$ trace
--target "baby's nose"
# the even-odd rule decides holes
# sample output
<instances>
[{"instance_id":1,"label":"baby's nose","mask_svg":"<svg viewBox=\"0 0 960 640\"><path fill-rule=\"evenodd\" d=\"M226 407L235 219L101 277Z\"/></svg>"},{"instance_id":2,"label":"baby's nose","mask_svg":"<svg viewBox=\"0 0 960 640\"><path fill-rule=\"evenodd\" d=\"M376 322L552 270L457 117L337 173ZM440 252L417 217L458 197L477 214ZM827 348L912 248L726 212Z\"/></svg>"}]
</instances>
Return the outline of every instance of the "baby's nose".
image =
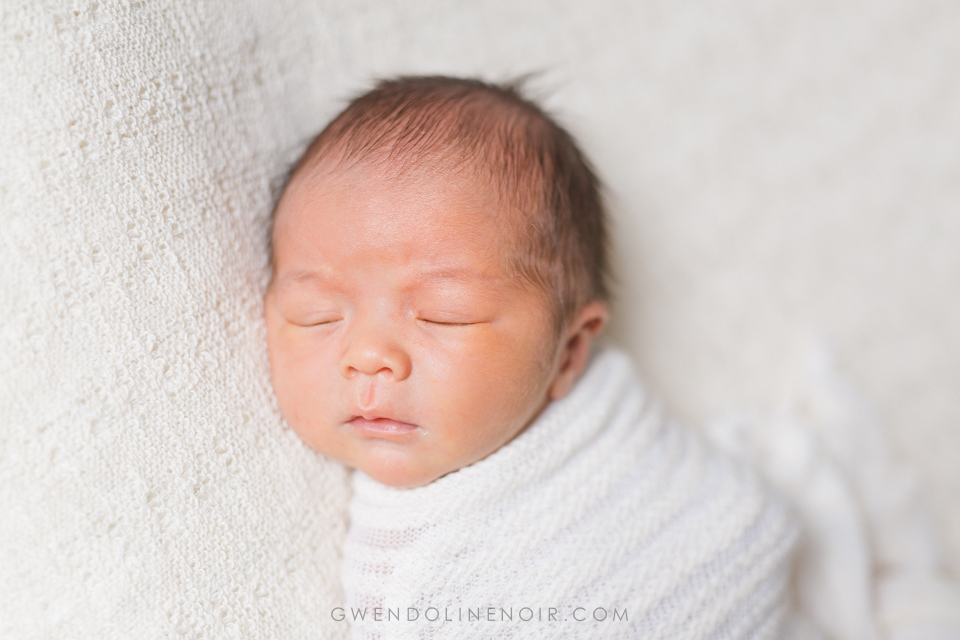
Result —
<instances>
[{"instance_id":1,"label":"baby's nose","mask_svg":"<svg viewBox=\"0 0 960 640\"><path fill-rule=\"evenodd\" d=\"M385 340L366 340L361 343L356 342L349 346L340 362L340 373L345 378L350 379L359 374L372 376L384 373L395 381L405 380L410 374L412 364L409 355L398 345Z\"/></svg>"}]
</instances>

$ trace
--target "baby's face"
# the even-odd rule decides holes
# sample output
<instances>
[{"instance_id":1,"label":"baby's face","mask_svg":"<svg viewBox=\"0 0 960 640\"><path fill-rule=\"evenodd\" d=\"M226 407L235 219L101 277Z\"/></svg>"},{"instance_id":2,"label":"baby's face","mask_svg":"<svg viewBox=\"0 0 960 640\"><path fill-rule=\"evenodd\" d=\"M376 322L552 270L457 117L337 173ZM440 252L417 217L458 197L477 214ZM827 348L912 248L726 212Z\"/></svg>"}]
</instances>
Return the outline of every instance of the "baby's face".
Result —
<instances>
[{"instance_id":1,"label":"baby's face","mask_svg":"<svg viewBox=\"0 0 960 640\"><path fill-rule=\"evenodd\" d=\"M506 444L537 416L545 406L558 364L558 350L551 312L543 296L504 265L495 194L470 177L449 176L386 178L371 168L360 167L294 180L278 205L274 230L274 277L264 302L273 382L284 417L300 437L315 450L356 468L386 485L417 487L479 460Z\"/></svg>"}]
</instances>

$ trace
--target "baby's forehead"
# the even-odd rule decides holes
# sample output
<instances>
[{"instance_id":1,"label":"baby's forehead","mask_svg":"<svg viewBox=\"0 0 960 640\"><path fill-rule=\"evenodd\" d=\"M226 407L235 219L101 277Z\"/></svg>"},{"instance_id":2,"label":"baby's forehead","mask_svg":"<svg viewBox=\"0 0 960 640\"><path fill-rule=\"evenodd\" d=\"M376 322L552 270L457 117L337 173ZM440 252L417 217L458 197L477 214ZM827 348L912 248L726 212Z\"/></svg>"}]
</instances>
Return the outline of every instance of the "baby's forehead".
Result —
<instances>
[{"instance_id":1,"label":"baby's forehead","mask_svg":"<svg viewBox=\"0 0 960 640\"><path fill-rule=\"evenodd\" d=\"M468 164L420 158L416 165L396 163L393 157L376 163L320 164L312 171L291 182L292 199L278 213L278 228L274 234L274 259L286 265L291 251L298 252L316 224L331 231L323 234L330 236L344 229L350 229L349 243L364 247L366 253L394 257L382 265L396 273L400 267L411 274L428 273L434 277L462 280L470 264L458 264L459 271L451 268L449 249L462 248L465 252L460 258L483 256L492 260L483 270L485 279L506 280L515 284L521 255L529 255L530 232L524 230L523 216L513 203L505 202L497 185L483 170Z\"/></svg>"},{"instance_id":2,"label":"baby's forehead","mask_svg":"<svg viewBox=\"0 0 960 640\"><path fill-rule=\"evenodd\" d=\"M461 168L457 174L423 168L398 172L395 167L373 166L330 167L291 184L292 198L278 218L279 226L274 238L274 279L280 289L300 289L322 284L325 289L346 292L383 286L392 291L445 291L455 299L465 291L489 297L520 288L529 289L529 283L517 276L515 247L521 235L510 218L496 209L496 188L481 175Z\"/></svg>"}]
</instances>

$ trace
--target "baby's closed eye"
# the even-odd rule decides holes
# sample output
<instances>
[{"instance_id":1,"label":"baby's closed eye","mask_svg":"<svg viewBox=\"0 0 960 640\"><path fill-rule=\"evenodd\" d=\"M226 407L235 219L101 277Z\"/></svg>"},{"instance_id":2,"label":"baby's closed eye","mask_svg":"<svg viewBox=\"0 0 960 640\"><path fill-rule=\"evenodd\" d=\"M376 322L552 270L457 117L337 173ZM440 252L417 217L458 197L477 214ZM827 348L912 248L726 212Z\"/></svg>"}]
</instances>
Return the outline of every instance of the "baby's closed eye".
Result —
<instances>
[{"instance_id":1,"label":"baby's closed eye","mask_svg":"<svg viewBox=\"0 0 960 640\"><path fill-rule=\"evenodd\" d=\"M310 327L333 324L334 323L343 320L343 317L338 315L324 314L315 317L308 316L304 318L299 318L291 320L292 323L303 327Z\"/></svg>"},{"instance_id":2,"label":"baby's closed eye","mask_svg":"<svg viewBox=\"0 0 960 640\"><path fill-rule=\"evenodd\" d=\"M344 315L338 311L330 309L319 309L311 305L299 305L293 304L281 306L281 313L288 322L294 325L304 327L311 327L332 324L344 320Z\"/></svg>"},{"instance_id":3,"label":"baby's closed eye","mask_svg":"<svg viewBox=\"0 0 960 640\"><path fill-rule=\"evenodd\" d=\"M475 324L479 324L479 322L457 321L445 321L436 319L424 318L418 318L418 320L434 325L447 326L466 326Z\"/></svg>"},{"instance_id":4,"label":"baby's closed eye","mask_svg":"<svg viewBox=\"0 0 960 640\"><path fill-rule=\"evenodd\" d=\"M440 326L449 326L453 327L474 325L487 323L491 320L475 310L461 309L454 310L436 309L419 310L414 317L419 322Z\"/></svg>"}]
</instances>

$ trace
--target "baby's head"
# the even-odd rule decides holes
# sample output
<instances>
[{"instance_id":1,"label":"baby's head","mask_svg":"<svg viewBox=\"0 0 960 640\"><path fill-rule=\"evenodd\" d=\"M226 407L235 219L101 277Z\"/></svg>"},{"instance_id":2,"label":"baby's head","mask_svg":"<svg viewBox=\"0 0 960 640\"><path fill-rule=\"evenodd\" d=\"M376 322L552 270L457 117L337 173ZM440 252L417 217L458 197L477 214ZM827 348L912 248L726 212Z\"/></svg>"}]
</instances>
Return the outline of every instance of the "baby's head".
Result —
<instances>
[{"instance_id":1,"label":"baby's head","mask_svg":"<svg viewBox=\"0 0 960 640\"><path fill-rule=\"evenodd\" d=\"M273 215L273 275L265 303L272 378L282 413L295 432L313 449L358 469L380 482L399 487L417 487L479 460L506 444L534 420L550 401L566 395L586 366L591 342L606 322L606 228L598 181L570 136L514 88L452 78L430 77L388 80L352 102L311 144L295 167Z\"/></svg>"}]
</instances>

